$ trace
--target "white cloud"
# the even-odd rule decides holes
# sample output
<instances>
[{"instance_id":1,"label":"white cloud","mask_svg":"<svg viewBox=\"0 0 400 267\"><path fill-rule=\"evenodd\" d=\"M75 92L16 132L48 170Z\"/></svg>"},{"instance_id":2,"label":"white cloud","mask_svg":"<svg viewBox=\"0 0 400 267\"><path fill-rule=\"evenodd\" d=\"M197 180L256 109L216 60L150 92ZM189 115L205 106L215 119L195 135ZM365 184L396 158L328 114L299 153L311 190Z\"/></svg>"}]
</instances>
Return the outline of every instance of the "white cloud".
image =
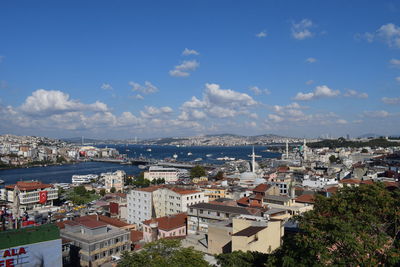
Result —
<instances>
[{"instance_id":1,"label":"white cloud","mask_svg":"<svg viewBox=\"0 0 400 267\"><path fill-rule=\"evenodd\" d=\"M296 100L302 101L306 101L321 98L329 98L338 96L340 93L340 91L331 89L325 85L321 85L323 86L317 86L313 92L305 93L300 92L293 98Z\"/></svg>"},{"instance_id":2,"label":"white cloud","mask_svg":"<svg viewBox=\"0 0 400 267\"><path fill-rule=\"evenodd\" d=\"M388 62L393 66L398 67L400 67L400 60L398 59L392 59Z\"/></svg>"},{"instance_id":3,"label":"white cloud","mask_svg":"<svg viewBox=\"0 0 400 267\"><path fill-rule=\"evenodd\" d=\"M292 33L292 37L298 40L303 40L307 38L311 38L313 35L313 34L310 30L310 29L313 25L313 23L311 20L307 19L304 19L297 23L292 23L291 31Z\"/></svg>"},{"instance_id":4,"label":"white cloud","mask_svg":"<svg viewBox=\"0 0 400 267\"><path fill-rule=\"evenodd\" d=\"M366 98L368 98L368 94L364 92L365 93L357 92L356 90L348 89L343 95L343 96L348 97Z\"/></svg>"},{"instance_id":5,"label":"white cloud","mask_svg":"<svg viewBox=\"0 0 400 267\"><path fill-rule=\"evenodd\" d=\"M306 62L309 63L313 63L317 62L317 59L312 57L310 57L306 59Z\"/></svg>"},{"instance_id":6,"label":"white cloud","mask_svg":"<svg viewBox=\"0 0 400 267\"><path fill-rule=\"evenodd\" d=\"M138 94L134 96L134 98L139 100L143 100L144 98L142 95Z\"/></svg>"},{"instance_id":7,"label":"white cloud","mask_svg":"<svg viewBox=\"0 0 400 267\"><path fill-rule=\"evenodd\" d=\"M183 52L182 51L182 55L186 56L193 55L199 55L200 53L193 49L191 49L185 48Z\"/></svg>"},{"instance_id":8,"label":"white cloud","mask_svg":"<svg viewBox=\"0 0 400 267\"><path fill-rule=\"evenodd\" d=\"M171 76L178 77L186 77L190 75L190 71L192 71L196 70L199 65L199 63L195 60L191 60L189 61L184 61L179 65L175 66L174 69L169 71L169 73Z\"/></svg>"},{"instance_id":9,"label":"white cloud","mask_svg":"<svg viewBox=\"0 0 400 267\"><path fill-rule=\"evenodd\" d=\"M152 118L161 115L167 115L173 112L173 110L171 107L167 106L162 107L158 108L153 106L145 106L145 110L144 111L140 111L140 115L144 118Z\"/></svg>"},{"instance_id":10,"label":"white cloud","mask_svg":"<svg viewBox=\"0 0 400 267\"><path fill-rule=\"evenodd\" d=\"M314 80L309 80L305 82L306 85L310 85L314 83Z\"/></svg>"},{"instance_id":11,"label":"white cloud","mask_svg":"<svg viewBox=\"0 0 400 267\"><path fill-rule=\"evenodd\" d=\"M384 110L380 110L376 111L364 111L363 114L365 117L376 118L385 118L391 115L390 114L390 113Z\"/></svg>"},{"instance_id":12,"label":"white cloud","mask_svg":"<svg viewBox=\"0 0 400 267\"><path fill-rule=\"evenodd\" d=\"M274 114L268 114L268 119L269 119L274 122L282 122L284 120L281 116Z\"/></svg>"},{"instance_id":13,"label":"white cloud","mask_svg":"<svg viewBox=\"0 0 400 267\"><path fill-rule=\"evenodd\" d=\"M101 85L101 89L106 90L113 90L113 87L108 83L104 83Z\"/></svg>"},{"instance_id":14,"label":"white cloud","mask_svg":"<svg viewBox=\"0 0 400 267\"><path fill-rule=\"evenodd\" d=\"M368 32L367 32L363 34L357 34L356 37L360 37L364 39L368 42L372 42L375 40L379 40L385 43L390 47L400 48L400 27L392 23L387 23L389 24L382 25L379 29L372 33Z\"/></svg>"},{"instance_id":15,"label":"white cloud","mask_svg":"<svg viewBox=\"0 0 400 267\"><path fill-rule=\"evenodd\" d=\"M400 104L400 97L391 98L387 97L384 97L380 100L382 100L382 102L386 103L384 104L395 105Z\"/></svg>"},{"instance_id":16,"label":"white cloud","mask_svg":"<svg viewBox=\"0 0 400 267\"><path fill-rule=\"evenodd\" d=\"M237 104L243 106L249 106L257 104L257 102L250 96L248 94L242 93L237 92L230 89L221 89L219 85L217 84L211 84L207 83L206 86L206 95L210 102L220 105L223 104Z\"/></svg>"},{"instance_id":17,"label":"white cloud","mask_svg":"<svg viewBox=\"0 0 400 267\"><path fill-rule=\"evenodd\" d=\"M257 95L266 94L264 95L269 95L271 93L269 89L261 89L257 86L251 86L253 87L249 87L249 89L252 93L253 91L253 94Z\"/></svg>"},{"instance_id":18,"label":"white cloud","mask_svg":"<svg viewBox=\"0 0 400 267\"><path fill-rule=\"evenodd\" d=\"M84 104L76 100L70 99L69 95L61 91L53 90L49 90L39 89L34 91L31 96L27 97L25 101L20 108L24 113L28 114L41 115L45 115L70 112L73 111L97 111L104 112L109 109L106 104L98 101L92 104Z\"/></svg>"},{"instance_id":19,"label":"white cloud","mask_svg":"<svg viewBox=\"0 0 400 267\"><path fill-rule=\"evenodd\" d=\"M336 123L341 124L347 124L348 122L348 121L343 119L340 119L336 120Z\"/></svg>"},{"instance_id":20,"label":"white cloud","mask_svg":"<svg viewBox=\"0 0 400 267\"><path fill-rule=\"evenodd\" d=\"M262 31L256 34L256 37L261 38L263 38L267 36L267 34L265 30L263 31Z\"/></svg>"},{"instance_id":21,"label":"white cloud","mask_svg":"<svg viewBox=\"0 0 400 267\"><path fill-rule=\"evenodd\" d=\"M137 92L139 92L143 94L152 94L158 92L158 88L151 83L152 82L146 81L145 81L144 85L139 85L141 84L131 81L128 84L132 87L132 91Z\"/></svg>"}]
</instances>

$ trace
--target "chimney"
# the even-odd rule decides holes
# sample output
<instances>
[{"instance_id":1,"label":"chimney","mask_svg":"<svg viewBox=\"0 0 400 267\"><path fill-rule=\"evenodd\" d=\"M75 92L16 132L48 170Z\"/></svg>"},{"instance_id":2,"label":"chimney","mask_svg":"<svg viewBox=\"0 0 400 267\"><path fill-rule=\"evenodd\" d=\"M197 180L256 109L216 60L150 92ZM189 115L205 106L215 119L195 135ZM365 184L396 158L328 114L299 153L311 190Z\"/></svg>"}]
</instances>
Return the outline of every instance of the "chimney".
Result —
<instances>
[{"instance_id":1,"label":"chimney","mask_svg":"<svg viewBox=\"0 0 400 267\"><path fill-rule=\"evenodd\" d=\"M152 219L152 220L149 226L150 226L151 230L151 242L157 241L158 239L158 222L154 219Z\"/></svg>"}]
</instances>

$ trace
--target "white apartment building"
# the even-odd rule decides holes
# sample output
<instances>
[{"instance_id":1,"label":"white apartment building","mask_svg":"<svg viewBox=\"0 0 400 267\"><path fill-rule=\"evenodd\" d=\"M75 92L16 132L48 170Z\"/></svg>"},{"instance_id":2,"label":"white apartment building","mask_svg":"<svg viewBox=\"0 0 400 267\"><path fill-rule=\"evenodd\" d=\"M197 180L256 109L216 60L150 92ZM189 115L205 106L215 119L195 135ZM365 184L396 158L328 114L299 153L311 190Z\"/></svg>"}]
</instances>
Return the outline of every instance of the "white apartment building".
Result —
<instances>
[{"instance_id":1,"label":"white apartment building","mask_svg":"<svg viewBox=\"0 0 400 267\"><path fill-rule=\"evenodd\" d=\"M200 203L208 202L208 197L204 195L204 192L188 189L186 189L175 187L170 188L164 187L160 188L153 192L153 201L155 212L156 217L161 217L178 213L187 212L189 206Z\"/></svg>"},{"instance_id":2,"label":"white apartment building","mask_svg":"<svg viewBox=\"0 0 400 267\"><path fill-rule=\"evenodd\" d=\"M153 192L161 187L159 186L152 186L145 188L138 188L130 191L127 195L127 219L128 223L132 224L136 224L137 226L141 227L143 221L148 220L155 216L153 202Z\"/></svg>"},{"instance_id":3,"label":"white apartment building","mask_svg":"<svg viewBox=\"0 0 400 267\"><path fill-rule=\"evenodd\" d=\"M308 175L304 175L304 179L302 182L302 186L304 186L312 188L322 188L326 186L333 185L337 185L338 183L337 179L333 178L319 177L311 177Z\"/></svg>"},{"instance_id":4,"label":"white apartment building","mask_svg":"<svg viewBox=\"0 0 400 267\"><path fill-rule=\"evenodd\" d=\"M105 189L109 192L113 186L115 188L117 192L120 191L122 192L124 187L124 179L126 175L126 173L125 172L121 170L118 170L114 172L102 173L101 176L105 181Z\"/></svg>"},{"instance_id":5,"label":"white apartment building","mask_svg":"<svg viewBox=\"0 0 400 267\"><path fill-rule=\"evenodd\" d=\"M144 178L147 179L151 181L157 179L164 179L166 183L170 183L175 182L178 180L179 176L179 171L175 168L166 168L159 166L151 166L148 171L144 172Z\"/></svg>"},{"instance_id":6,"label":"white apartment building","mask_svg":"<svg viewBox=\"0 0 400 267\"><path fill-rule=\"evenodd\" d=\"M19 181L15 184L11 185L6 185L4 189L0 189L0 199L12 203L19 199L20 210L30 210L41 207L46 206L53 206L53 200L58 199L58 189L53 186L49 184L44 184L40 182L36 181Z\"/></svg>"}]
</instances>

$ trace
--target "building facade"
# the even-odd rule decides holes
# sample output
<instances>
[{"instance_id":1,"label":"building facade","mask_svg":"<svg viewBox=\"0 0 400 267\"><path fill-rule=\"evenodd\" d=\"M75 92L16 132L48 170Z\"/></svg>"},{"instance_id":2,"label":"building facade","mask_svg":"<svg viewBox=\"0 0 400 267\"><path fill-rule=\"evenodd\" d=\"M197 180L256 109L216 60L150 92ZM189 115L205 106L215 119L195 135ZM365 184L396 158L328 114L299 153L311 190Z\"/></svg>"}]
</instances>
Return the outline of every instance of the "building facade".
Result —
<instances>
[{"instance_id":1,"label":"building facade","mask_svg":"<svg viewBox=\"0 0 400 267\"><path fill-rule=\"evenodd\" d=\"M166 183L172 183L177 181L179 177L179 173L177 169L175 168L166 168L159 166L151 166L148 171L144 172L144 178L150 181L156 180L159 179L164 179Z\"/></svg>"}]
</instances>

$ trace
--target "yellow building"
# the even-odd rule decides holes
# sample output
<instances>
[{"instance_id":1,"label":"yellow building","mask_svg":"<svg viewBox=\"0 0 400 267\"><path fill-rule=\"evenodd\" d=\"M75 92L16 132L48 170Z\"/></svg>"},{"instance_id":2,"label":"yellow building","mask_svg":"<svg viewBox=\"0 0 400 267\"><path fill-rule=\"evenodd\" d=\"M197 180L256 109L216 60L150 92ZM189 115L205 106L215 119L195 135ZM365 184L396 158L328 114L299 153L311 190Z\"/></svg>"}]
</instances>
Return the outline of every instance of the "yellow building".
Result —
<instances>
[{"instance_id":1,"label":"yellow building","mask_svg":"<svg viewBox=\"0 0 400 267\"><path fill-rule=\"evenodd\" d=\"M204 187L206 188L202 188L202 192L203 191L205 196L208 196L209 201L212 201L221 198L226 198L227 196L227 189L222 187Z\"/></svg>"},{"instance_id":2,"label":"yellow building","mask_svg":"<svg viewBox=\"0 0 400 267\"><path fill-rule=\"evenodd\" d=\"M208 180L208 178L206 177L197 177L199 178L194 178L192 179L192 183L196 184L200 182L207 182Z\"/></svg>"}]
</instances>

